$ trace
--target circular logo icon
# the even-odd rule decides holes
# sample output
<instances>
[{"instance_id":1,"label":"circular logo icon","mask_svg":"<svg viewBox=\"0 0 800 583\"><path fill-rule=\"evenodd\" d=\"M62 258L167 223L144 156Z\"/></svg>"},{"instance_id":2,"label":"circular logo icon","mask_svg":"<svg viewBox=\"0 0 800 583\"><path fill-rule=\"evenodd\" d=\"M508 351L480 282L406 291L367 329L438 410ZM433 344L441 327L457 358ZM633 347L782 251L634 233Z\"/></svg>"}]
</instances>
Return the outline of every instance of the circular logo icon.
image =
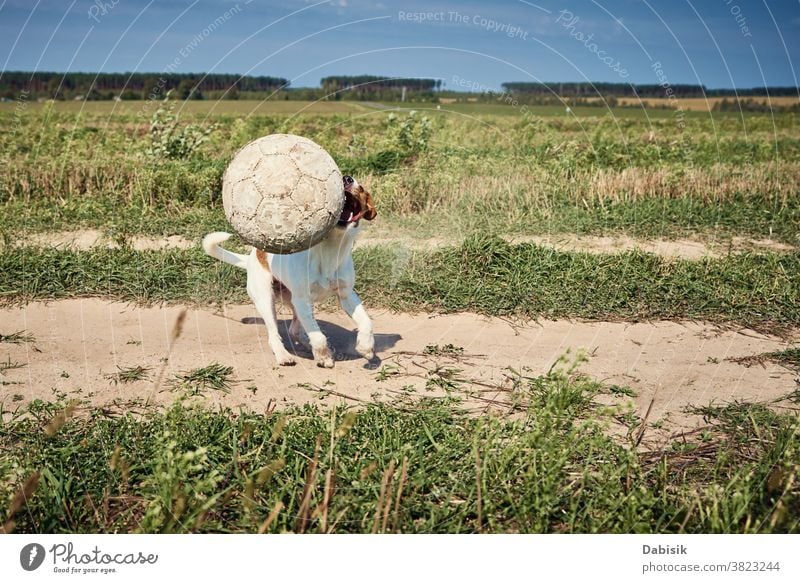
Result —
<instances>
[{"instance_id":1,"label":"circular logo icon","mask_svg":"<svg viewBox=\"0 0 800 583\"><path fill-rule=\"evenodd\" d=\"M33 571L40 567L45 558L45 550L43 546L37 543L30 543L23 547L20 553L20 563L23 569L27 571Z\"/></svg>"}]
</instances>

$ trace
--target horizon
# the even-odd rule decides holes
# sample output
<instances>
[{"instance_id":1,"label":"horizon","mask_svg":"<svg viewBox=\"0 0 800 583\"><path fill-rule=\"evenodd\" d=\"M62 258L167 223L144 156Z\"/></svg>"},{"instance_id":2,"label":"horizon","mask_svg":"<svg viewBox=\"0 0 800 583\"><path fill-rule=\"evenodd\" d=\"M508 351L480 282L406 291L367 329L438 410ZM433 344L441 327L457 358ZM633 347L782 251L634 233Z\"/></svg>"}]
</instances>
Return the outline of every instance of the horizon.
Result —
<instances>
[{"instance_id":1,"label":"horizon","mask_svg":"<svg viewBox=\"0 0 800 583\"><path fill-rule=\"evenodd\" d=\"M164 71L109 71L105 72L91 71L66 71L44 70L39 71L13 70L8 70L0 73L0 82L5 74L58 75L76 74L81 75L134 75L154 76L163 75ZM459 88L445 87L430 90L434 93L446 92L456 93L480 94L489 92L485 87L467 85ZM536 83L549 87L562 84L566 85L575 84L598 85L607 84L612 82L592 80L584 81L564 80L536 81ZM248 77L253 78L261 76L266 77L271 75L243 75L237 72L188 71L175 74L194 76L223 75L233 75L242 78ZM792 85L766 85L768 86L745 87L734 88L744 96L748 95L747 90L776 90L799 89ZM383 80L390 80L399 78L372 73L344 74L333 74L327 76L342 77L375 76ZM280 90L297 90L318 89L322 88L322 77L317 85L305 85L301 86L289 84ZM703 89L710 92L719 91L731 91L734 89L727 87L713 87L706 85L702 85ZM507 84L521 83L527 81L513 80L509 79L500 83L498 87ZM658 83L630 83L630 85L637 87L658 85ZM435 78L415 77L402 77L406 79L432 80ZM501 93L505 91L501 88L496 92Z\"/></svg>"},{"instance_id":2,"label":"horizon","mask_svg":"<svg viewBox=\"0 0 800 583\"><path fill-rule=\"evenodd\" d=\"M0 0L0 49L6 56L0 72L174 73L209 73L283 77L295 88L318 88L321 77L377 71L390 77L441 79L445 91L464 90L453 85L460 79L472 86L499 91L504 82L673 84L703 85L709 89L750 89L768 87L798 87L794 62L800 55L800 4L777 3L772 6L756 0L727 0L695 6L690 2L668 6L656 1L609 0L603 4L589 0L566 7L548 0L536 3L519 0L499 3L407 0L401 3L346 0L259 2L251 0L73 0L66 9L55 0L39 0L34 4L20 0Z\"/></svg>"}]
</instances>

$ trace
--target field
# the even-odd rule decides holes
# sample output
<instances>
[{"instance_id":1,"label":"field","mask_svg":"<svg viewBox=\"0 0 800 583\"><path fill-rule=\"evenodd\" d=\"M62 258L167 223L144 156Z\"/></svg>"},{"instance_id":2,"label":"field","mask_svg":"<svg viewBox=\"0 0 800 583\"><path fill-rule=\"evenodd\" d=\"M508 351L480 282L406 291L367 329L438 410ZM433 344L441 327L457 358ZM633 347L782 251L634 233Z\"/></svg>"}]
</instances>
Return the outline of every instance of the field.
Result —
<instances>
[{"instance_id":1,"label":"field","mask_svg":"<svg viewBox=\"0 0 800 583\"><path fill-rule=\"evenodd\" d=\"M0 103L0 505L0 528L23 532L800 532L798 408L800 404L800 135L795 113L747 113L657 109L529 107L480 103L426 104L263 102ZM356 251L357 288L375 322L377 357L369 363L355 356L353 326L333 304L320 307L317 318L337 351L334 370L317 369L306 347L294 346L300 362L294 368L275 367L263 327L245 293L243 273L204 256L198 241L210 230L229 230L221 208L220 177L233 153L251 139L274 132L300 133L317 141L376 196L379 218L367 227Z\"/></svg>"}]
</instances>

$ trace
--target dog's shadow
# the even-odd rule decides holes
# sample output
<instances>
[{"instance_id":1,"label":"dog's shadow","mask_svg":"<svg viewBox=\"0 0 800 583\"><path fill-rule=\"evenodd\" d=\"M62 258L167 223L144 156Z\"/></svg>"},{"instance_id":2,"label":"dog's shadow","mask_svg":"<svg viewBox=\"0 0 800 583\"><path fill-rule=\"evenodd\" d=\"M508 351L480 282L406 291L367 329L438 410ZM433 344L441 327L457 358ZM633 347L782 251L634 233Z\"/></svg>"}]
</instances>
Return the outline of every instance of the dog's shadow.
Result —
<instances>
[{"instance_id":1,"label":"dog's shadow","mask_svg":"<svg viewBox=\"0 0 800 583\"><path fill-rule=\"evenodd\" d=\"M336 361L349 361L363 359L355 350L356 335L355 331L323 320L317 320L321 330L328 339L330 345L334 350ZM375 345L375 357L364 365L365 368L377 368L381 363L380 353L392 348L403 338L398 334L392 334L374 333ZM291 341L288 331L291 319L278 320L278 326L282 341L289 351L299 357L313 359L313 355L307 343L299 344ZM248 324L265 325L262 317L246 317L241 319L242 324ZM304 334L303 339L307 340Z\"/></svg>"}]
</instances>

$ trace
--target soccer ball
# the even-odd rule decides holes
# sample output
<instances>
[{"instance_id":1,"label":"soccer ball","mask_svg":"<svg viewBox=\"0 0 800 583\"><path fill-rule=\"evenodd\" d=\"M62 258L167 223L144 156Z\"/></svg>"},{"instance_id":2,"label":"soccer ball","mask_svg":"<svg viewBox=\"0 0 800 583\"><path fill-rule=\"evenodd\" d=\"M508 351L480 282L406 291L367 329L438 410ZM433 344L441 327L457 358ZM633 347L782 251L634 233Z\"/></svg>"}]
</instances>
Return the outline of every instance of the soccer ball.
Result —
<instances>
[{"instance_id":1,"label":"soccer ball","mask_svg":"<svg viewBox=\"0 0 800 583\"><path fill-rule=\"evenodd\" d=\"M252 141L238 151L224 173L222 189L224 210L229 223L244 241L260 249L275 253L293 253L310 247L322 240L339 220L345 200L341 173L331 156L321 147L310 139L290 134L274 134Z\"/></svg>"}]
</instances>

